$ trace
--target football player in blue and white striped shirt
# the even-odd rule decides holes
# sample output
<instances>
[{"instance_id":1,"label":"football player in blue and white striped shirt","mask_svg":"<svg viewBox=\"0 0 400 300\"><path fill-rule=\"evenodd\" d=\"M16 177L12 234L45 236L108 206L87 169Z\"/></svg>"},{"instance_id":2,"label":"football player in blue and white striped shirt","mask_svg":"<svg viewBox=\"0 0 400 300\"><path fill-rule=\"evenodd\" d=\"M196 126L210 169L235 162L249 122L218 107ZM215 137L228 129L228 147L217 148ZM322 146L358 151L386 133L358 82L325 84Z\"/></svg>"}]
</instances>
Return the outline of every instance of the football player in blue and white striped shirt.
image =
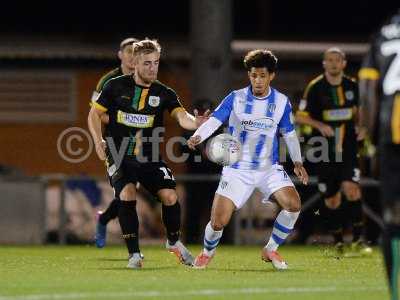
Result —
<instances>
[{"instance_id":1,"label":"football player in blue and white striped shirt","mask_svg":"<svg viewBox=\"0 0 400 300\"><path fill-rule=\"evenodd\" d=\"M215 110L210 119L201 126L197 130L188 141L189 147L193 148L207 138L228 119L229 121L229 132L242 143L242 157L238 162L230 166L224 167L220 183L215 195L210 222L206 225L204 240L204 248L194 262L194 267L199 268L206 267L214 255L224 228L230 220L232 213L243 206L256 187L264 194L265 201L272 199L278 203L282 209L276 218L271 236L267 244L262 251L262 259L272 263L276 269L287 269L287 264L277 252L279 245L283 243L292 230L300 212L301 204L300 198L291 180L279 163L278 156L279 152L278 141L279 134L283 135L289 151L290 156L294 164L294 172L305 185L308 180L308 175L303 166L299 141L296 134L293 122L292 109L288 97L271 87L270 83L275 76L277 59L269 50L253 50L246 55L244 61L251 84L243 89L232 91Z\"/></svg>"}]
</instances>

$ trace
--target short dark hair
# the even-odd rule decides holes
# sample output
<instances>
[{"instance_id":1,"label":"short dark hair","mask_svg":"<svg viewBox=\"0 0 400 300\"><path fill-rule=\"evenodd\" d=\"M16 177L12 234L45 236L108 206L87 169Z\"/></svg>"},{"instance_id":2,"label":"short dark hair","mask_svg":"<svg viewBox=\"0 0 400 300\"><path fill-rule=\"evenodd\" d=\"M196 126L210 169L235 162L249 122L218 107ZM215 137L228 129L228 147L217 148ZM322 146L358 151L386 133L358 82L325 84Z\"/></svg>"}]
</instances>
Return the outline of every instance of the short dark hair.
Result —
<instances>
[{"instance_id":1,"label":"short dark hair","mask_svg":"<svg viewBox=\"0 0 400 300\"><path fill-rule=\"evenodd\" d=\"M120 50L124 50L125 47L129 45L133 45L134 43L139 42L139 40L133 37L131 37L124 39L120 44Z\"/></svg>"},{"instance_id":2,"label":"short dark hair","mask_svg":"<svg viewBox=\"0 0 400 300\"><path fill-rule=\"evenodd\" d=\"M267 68L268 72L272 73L276 72L278 59L276 57L271 51L264 49L258 49L248 52L246 55L243 62L245 67L248 71L250 71L252 67L259 68L263 68L263 67Z\"/></svg>"},{"instance_id":3,"label":"short dark hair","mask_svg":"<svg viewBox=\"0 0 400 300\"><path fill-rule=\"evenodd\" d=\"M147 38L145 39L133 44L133 54L135 55L140 54L142 53L147 54L155 52L161 53L161 47L157 40L152 40Z\"/></svg>"}]
</instances>

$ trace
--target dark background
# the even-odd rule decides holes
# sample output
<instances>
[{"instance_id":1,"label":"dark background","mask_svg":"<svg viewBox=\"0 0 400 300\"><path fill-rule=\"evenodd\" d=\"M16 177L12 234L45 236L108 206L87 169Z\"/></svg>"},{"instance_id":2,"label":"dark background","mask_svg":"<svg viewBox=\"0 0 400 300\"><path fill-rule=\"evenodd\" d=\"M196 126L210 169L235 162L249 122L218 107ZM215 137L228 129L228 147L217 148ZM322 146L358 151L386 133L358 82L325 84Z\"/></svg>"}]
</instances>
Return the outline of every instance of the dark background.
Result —
<instances>
[{"instance_id":1,"label":"dark background","mask_svg":"<svg viewBox=\"0 0 400 300\"><path fill-rule=\"evenodd\" d=\"M190 1L100 1L96 2L52 1L34 2L34 5L22 1L2 3L0 17L1 21L0 34L29 34L33 36L65 33L92 39L117 39L128 34L142 35L180 36L184 37L188 35L190 28ZM366 41L371 32L376 29L381 22L398 8L396 1L282 1L269 1L261 0L245 1L235 0L233 4L234 28L234 38L264 38L281 40L285 39L300 40L317 40Z\"/></svg>"}]
</instances>

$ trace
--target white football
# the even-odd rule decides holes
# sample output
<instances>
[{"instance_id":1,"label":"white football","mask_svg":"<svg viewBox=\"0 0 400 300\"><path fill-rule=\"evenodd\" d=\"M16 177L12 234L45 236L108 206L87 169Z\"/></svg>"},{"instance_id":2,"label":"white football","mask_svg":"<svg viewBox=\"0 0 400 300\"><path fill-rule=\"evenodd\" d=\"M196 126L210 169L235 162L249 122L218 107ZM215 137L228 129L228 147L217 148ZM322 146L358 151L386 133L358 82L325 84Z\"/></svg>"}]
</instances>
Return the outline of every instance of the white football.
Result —
<instances>
[{"instance_id":1,"label":"white football","mask_svg":"<svg viewBox=\"0 0 400 300\"><path fill-rule=\"evenodd\" d=\"M237 162L241 157L241 143L234 137L229 134L220 134L210 140L207 145L206 149L208 158L213 162L224 166L228 166L233 164Z\"/></svg>"}]
</instances>

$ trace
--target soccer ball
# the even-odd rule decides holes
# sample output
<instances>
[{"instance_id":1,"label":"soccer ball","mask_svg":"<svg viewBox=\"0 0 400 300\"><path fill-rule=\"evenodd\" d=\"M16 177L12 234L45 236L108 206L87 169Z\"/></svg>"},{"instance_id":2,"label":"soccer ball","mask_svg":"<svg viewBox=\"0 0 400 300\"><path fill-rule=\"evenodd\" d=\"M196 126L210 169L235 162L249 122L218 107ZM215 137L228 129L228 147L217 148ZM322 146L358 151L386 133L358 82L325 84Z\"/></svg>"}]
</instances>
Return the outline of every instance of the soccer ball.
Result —
<instances>
[{"instance_id":1,"label":"soccer ball","mask_svg":"<svg viewBox=\"0 0 400 300\"><path fill-rule=\"evenodd\" d=\"M228 134L220 134L210 140L207 145L206 150L207 155L209 159L213 162L224 166L228 166L233 164L237 162L241 157L241 145L239 141L234 137Z\"/></svg>"}]
</instances>

